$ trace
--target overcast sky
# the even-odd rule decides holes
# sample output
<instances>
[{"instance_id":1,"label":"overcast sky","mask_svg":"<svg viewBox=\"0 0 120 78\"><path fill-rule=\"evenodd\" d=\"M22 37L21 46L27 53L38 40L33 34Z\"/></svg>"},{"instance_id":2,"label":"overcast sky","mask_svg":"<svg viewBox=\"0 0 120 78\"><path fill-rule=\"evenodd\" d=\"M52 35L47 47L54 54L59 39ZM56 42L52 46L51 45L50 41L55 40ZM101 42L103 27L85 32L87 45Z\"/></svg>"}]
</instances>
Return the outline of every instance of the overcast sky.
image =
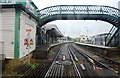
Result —
<instances>
[{"instance_id":1,"label":"overcast sky","mask_svg":"<svg viewBox=\"0 0 120 78\"><path fill-rule=\"evenodd\" d=\"M82 34L88 35L90 36L102 33L105 33L109 31L112 26L112 25L106 22L101 21L97 20L99 21L90 20L92 21L74 20L55 20L57 21L53 21L47 24L56 24L60 30L65 36L76 37L77 37ZM120 0L34 0L32 1L36 4L39 9L43 9L43 8L55 5L105 5L114 7L118 8L118 3Z\"/></svg>"}]
</instances>

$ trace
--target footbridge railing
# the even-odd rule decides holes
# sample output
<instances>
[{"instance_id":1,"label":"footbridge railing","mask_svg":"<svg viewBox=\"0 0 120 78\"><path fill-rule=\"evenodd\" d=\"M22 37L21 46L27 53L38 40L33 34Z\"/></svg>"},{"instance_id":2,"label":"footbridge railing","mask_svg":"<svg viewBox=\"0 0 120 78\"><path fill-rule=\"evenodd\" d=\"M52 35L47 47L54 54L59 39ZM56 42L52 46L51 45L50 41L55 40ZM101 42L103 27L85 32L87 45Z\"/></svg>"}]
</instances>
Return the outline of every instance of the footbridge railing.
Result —
<instances>
[{"instance_id":1,"label":"footbridge railing","mask_svg":"<svg viewBox=\"0 0 120 78\"><path fill-rule=\"evenodd\" d=\"M51 21L56 20L100 20L108 22L114 25L114 26L118 26L118 22L120 21L119 16L120 18L120 10L116 8L108 6L92 5L56 5L58 6L53 6L45 8L39 11L40 13L39 17L40 21L40 25L43 25Z\"/></svg>"}]
</instances>

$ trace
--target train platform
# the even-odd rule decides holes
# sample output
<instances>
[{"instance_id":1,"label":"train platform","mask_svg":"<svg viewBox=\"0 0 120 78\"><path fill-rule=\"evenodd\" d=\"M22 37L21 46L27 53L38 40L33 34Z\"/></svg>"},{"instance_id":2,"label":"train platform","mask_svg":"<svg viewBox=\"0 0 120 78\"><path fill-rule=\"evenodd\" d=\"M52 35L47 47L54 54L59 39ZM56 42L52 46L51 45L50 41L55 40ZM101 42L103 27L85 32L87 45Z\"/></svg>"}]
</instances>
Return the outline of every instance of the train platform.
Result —
<instances>
[{"instance_id":1,"label":"train platform","mask_svg":"<svg viewBox=\"0 0 120 78\"><path fill-rule=\"evenodd\" d=\"M37 47L36 47L35 51L47 51L47 50L50 46L50 44L44 44L42 45L41 45Z\"/></svg>"},{"instance_id":2,"label":"train platform","mask_svg":"<svg viewBox=\"0 0 120 78\"><path fill-rule=\"evenodd\" d=\"M63 44L61 43L53 43L51 44L43 44L37 47L36 47L35 51L47 51L52 47L56 46L60 44Z\"/></svg>"},{"instance_id":3,"label":"train platform","mask_svg":"<svg viewBox=\"0 0 120 78\"><path fill-rule=\"evenodd\" d=\"M85 48L93 52L96 52L105 56L110 57L114 55L119 54L120 50L120 48L118 47L111 47L98 45L88 44L75 42L77 43L74 43L83 48Z\"/></svg>"},{"instance_id":4,"label":"train platform","mask_svg":"<svg viewBox=\"0 0 120 78\"><path fill-rule=\"evenodd\" d=\"M49 51L52 47L62 44L63 43L55 43L51 44L43 44L37 47L36 48L33 53L33 57L37 59L46 59Z\"/></svg>"},{"instance_id":5,"label":"train platform","mask_svg":"<svg viewBox=\"0 0 120 78\"><path fill-rule=\"evenodd\" d=\"M115 50L120 50L120 48L116 47L111 47L100 45L87 44L83 43L76 42L76 44L83 45L83 46L87 46L91 47L104 49Z\"/></svg>"}]
</instances>

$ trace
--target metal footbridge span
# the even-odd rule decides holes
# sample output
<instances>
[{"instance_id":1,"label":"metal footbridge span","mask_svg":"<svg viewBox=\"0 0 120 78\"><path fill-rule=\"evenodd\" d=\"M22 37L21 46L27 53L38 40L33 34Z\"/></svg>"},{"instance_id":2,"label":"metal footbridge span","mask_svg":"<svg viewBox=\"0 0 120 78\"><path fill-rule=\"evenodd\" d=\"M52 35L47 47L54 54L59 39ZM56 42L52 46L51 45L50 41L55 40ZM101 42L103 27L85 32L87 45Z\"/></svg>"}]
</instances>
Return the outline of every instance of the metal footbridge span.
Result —
<instances>
[{"instance_id":1,"label":"metal footbridge span","mask_svg":"<svg viewBox=\"0 0 120 78\"><path fill-rule=\"evenodd\" d=\"M49 7L39 10L40 14L39 15L39 22L40 20L39 25L41 26L51 21L58 20L99 20L107 22L112 24L117 27L120 25L118 25L120 21L120 10L116 8L108 6L92 5L56 5L58 6L53 6Z\"/></svg>"}]
</instances>

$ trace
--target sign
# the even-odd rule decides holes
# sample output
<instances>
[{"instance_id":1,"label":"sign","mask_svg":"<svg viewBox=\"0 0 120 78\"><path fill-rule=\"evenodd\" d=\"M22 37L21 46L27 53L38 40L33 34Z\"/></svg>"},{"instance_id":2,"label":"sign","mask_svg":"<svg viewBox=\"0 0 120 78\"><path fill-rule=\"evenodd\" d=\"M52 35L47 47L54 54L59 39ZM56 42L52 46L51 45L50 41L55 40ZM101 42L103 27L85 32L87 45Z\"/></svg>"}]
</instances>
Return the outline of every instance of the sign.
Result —
<instances>
[{"instance_id":1,"label":"sign","mask_svg":"<svg viewBox=\"0 0 120 78\"><path fill-rule=\"evenodd\" d=\"M25 39L24 40L24 47L25 45L26 49L30 49L33 45L33 39L31 37L30 32L31 34L31 29L26 29L27 34Z\"/></svg>"}]
</instances>

